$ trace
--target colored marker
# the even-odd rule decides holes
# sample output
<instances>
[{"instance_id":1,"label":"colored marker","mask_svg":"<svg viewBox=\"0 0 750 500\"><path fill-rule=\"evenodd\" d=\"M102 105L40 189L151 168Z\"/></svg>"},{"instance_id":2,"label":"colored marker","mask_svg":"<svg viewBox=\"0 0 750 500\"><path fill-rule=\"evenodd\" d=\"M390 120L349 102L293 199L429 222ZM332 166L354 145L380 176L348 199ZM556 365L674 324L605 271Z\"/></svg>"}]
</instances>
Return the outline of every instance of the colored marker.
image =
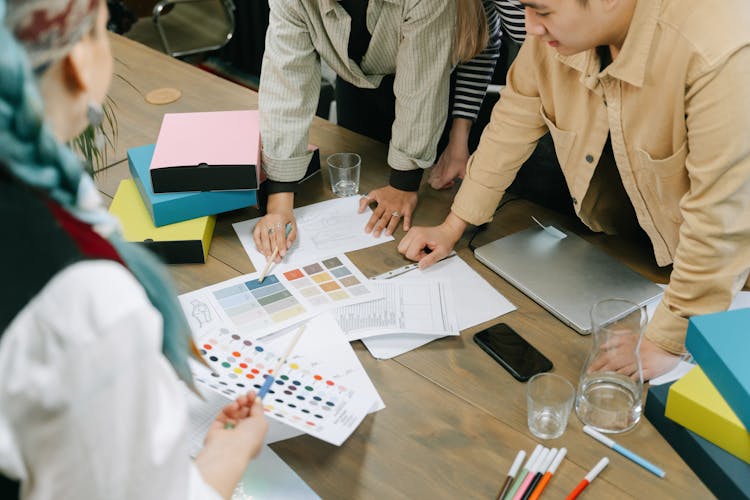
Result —
<instances>
[{"instance_id":1,"label":"colored marker","mask_svg":"<svg viewBox=\"0 0 750 500\"><path fill-rule=\"evenodd\" d=\"M665 471L626 448L618 444L614 441L587 425L584 425L583 431L598 441L612 449L661 478L664 478L666 474Z\"/></svg>"},{"instance_id":2,"label":"colored marker","mask_svg":"<svg viewBox=\"0 0 750 500\"><path fill-rule=\"evenodd\" d=\"M526 453L524 450L520 450L517 454L512 465L509 470L505 480L501 489L497 496L497 500L501 500L504 495L506 494L515 478L526 455Z\"/></svg>"},{"instance_id":3,"label":"colored marker","mask_svg":"<svg viewBox=\"0 0 750 500\"><path fill-rule=\"evenodd\" d=\"M518 489L529 471L529 467L535 462L538 456L544 448L541 444L538 444L532 452L521 471L516 477L511 487L504 496L504 500L510 500Z\"/></svg>"},{"instance_id":4,"label":"colored marker","mask_svg":"<svg viewBox=\"0 0 750 500\"><path fill-rule=\"evenodd\" d=\"M609 463L609 459L605 457L598 462L590 472L586 474L584 478L574 489L566 498L565 500L573 500L590 484Z\"/></svg>"},{"instance_id":5,"label":"colored marker","mask_svg":"<svg viewBox=\"0 0 750 500\"><path fill-rule=\"evenodd\" d=\"M559 451L552 462L547 471L543 476L539 483L529 498L529 500L538 500L542 492L545 488L548 482L549 482L567 453L567 449L563 446Z\"/></svg>"},{"instance_id":6,"label":"colored marker","mask_svg":"<svg viewBox=\"0 0 750 500\"><path fill-rule=\"evenodd\" d=\"M286 361L288 357L291 353L294 347L299 340L306 327L306 323L301 325L292 341L290 343L285 353L279 360L275 367L267 376L257 395L258 398L262 399L268 392L275 379L276 375Z\"/></svg>"},{"instance_id":7,"label":"colored marker","mask_svg":"<svg viewBox=\"0 0 750 500\"><path fill-rule=\"evenodd\" d=\"M520 500L536 474L539 467L545 460L551 450L545 447L544 447L540 453L537 457L534 463L530 465L528 473L513 497L512 496L512 500Z\"/></svg>"},{"instance_id":8,"label":"colored marker","mask_svg":"<svg viewBox=\"0 0 750 500\"><path fill-rule=\"evenodd\" d=\"M521 500L528 500L530 496L534 491L541 479L548 469L555 458L558 452L557 448L552 448L545 458L545 461L541 462L534 477L521 498Z\"/></svg>"}]
</instances>

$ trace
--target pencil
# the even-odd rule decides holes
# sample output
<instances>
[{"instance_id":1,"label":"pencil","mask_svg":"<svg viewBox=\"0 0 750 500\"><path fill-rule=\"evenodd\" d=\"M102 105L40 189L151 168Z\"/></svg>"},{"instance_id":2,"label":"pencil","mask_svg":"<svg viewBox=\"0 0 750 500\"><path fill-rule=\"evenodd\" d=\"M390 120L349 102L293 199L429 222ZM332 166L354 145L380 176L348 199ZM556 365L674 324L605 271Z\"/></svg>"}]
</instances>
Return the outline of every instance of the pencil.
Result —
<instances>
[{"instance_id":1,"label":"pencil","mask_svg":"<svg viewBox=\"0 0 750 500\"><path fill-rule=\"evenodd\" d=\"M262 283L266 276L270 268L278 254L279 250L278 245L274 247L273 252L267 261L265 267L259 276L258 281L260 283ZM285 227L285 237L288 237L292 229L291 223L287 223Z\"/></svg>"},{"instance_id":2,"label":"pencil","mask_svg":"<svg viewBox=\"0 0 750 500\"><path fill-rule=\"evenodd\" d=\"M573 500L590 484L609 463L609 459L607 457L603 457L594 467L574 489L566 498L565 500Z\"/></svg>"},{"instance_id":3,"label":"pencil","mask_svg":"<svg viewBox=\"0 0 750 500\"><path fill-rule=\"evenodd\" d=\"M262 399L268 392L275 379L276 375L286 361L288 357L299 340L306 327L306 323L300 326L295 336L290 343L287 349L274 368L267 376L257 395L258 398Z\"/></svg>"},{"instance_id":4,"label":"pencil","mask_svg":"<svg viewBox=\"0 0 750 500\"><path fill-rule=\"evenodd\" d=\"M278 253L278 246L276 246L273 252L267 261L265 266L258 279L258 283L262 283L266 276Z\"/></svg>"},{"instance_id":5,"label":"pencil","mask_svg":"<svg viewBox=\"0 0 750 500\"><path fill-rule=\"evenodd\" d=\"M547 484L549 482L567 453L567 449L563 446L559 451L555 457L546 473L545 473L537 486L529 498L529 500L538 500Z\"/></svg>"},{"instance_id":6,"label":"pencil","mask_svg":"<svg viewBox=\"0 0 750 500\"><path fill-rule=\"evenodd\" d=\"M520 450L517 454L512 465L509 470L505 480L501 489L497 496L497 500L501 500L502 498L507 492L510 487L512 482L515 478L526 454L525 450Z\"/></svg>"},{"instance_id":7,"label":"pencil","mask_svg":"<svg viewBox=\"0 0 750 500\"><path fill-rule=\"evenodd\" d=\"M660 468L626 448L620 445L613 440L605 436L586 424L583 428L584 433L589 435L606 446L612 449L661 478L664 478L666 473Z\"/></svg>"},{"instance_id":8,"label":"pencil","mask_svg":"<svg viewBox=\"0 0 750 500\"><path fill-rule=\"evenodd\" d=\"M558 453L558 449L552 448L544 460L537 469L537 471L531 482L525 491L520 500L528 500L531 495L534 491L553 461Z\"/></svg>"}]
</instances>

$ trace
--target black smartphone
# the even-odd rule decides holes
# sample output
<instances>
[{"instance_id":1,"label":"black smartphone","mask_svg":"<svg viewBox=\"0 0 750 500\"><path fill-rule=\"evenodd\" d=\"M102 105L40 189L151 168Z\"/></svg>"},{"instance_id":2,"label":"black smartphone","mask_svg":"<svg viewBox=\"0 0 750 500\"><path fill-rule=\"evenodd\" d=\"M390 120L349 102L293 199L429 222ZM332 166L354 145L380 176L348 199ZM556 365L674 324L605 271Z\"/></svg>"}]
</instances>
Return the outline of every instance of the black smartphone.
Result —
<instances>
[{"instance_id":1,"label":"black smartphone","mask_svg":"<svg viewBox=\"0 0 750 500\"><path fill-rule=\"evenodd\" d=\"M474 341L486 352L509 372L515 378L520 381L526 381L534 375L538 373L549 371L553 368L553 363L506 324L502 323L493 326L474 335Z\"/></svg>"}]
</instances>

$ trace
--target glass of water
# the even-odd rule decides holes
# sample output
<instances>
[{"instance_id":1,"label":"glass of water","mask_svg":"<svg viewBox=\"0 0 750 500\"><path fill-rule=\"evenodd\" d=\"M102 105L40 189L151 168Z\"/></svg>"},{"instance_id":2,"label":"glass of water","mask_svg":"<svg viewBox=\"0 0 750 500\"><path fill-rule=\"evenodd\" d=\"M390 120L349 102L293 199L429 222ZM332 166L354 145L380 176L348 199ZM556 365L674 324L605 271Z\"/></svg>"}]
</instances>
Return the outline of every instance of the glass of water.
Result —
<instances>
[{"instance_id":1,"label":"glass of water","mask_svg":"<svg viewBox=\"0 0 750 500\"><path fill-rule=\"evenodd\" d=\"M532 377L527 384L527 394L528 426L531 433L541 439L554 439L560 437L565 431L572 408L575 394L575 388L569 381L562 377L551 373L540 373Z\"/></svg>"},{"instance_id":2,"label":"glass of water","mask_svg":"<svg viewBox=\"0 0 750 500\"><path fill-rule=\"evenodd\" d=\"M641 360L639 352L640 344L647 321L646 307L621 299L606 299L595 304L591 311L593 341L590 352L581 372L576 400L576 413L582 422L604 433L617 433L626 431L634 427L640 419L643 405L643 380Z\"/></svg>"},{"instance_id":3,"label":"glass of water","mask_svg":"<svg viewBox=\"0 0 750 500\"><path fill-rule=\"evenodd\" d=\"M359 155L355 153L336 153L327 157L327 161L331 185L334 195L340 197L346 197L356 195L359 190L361 159Z\"/></svg>"}]
</instances>

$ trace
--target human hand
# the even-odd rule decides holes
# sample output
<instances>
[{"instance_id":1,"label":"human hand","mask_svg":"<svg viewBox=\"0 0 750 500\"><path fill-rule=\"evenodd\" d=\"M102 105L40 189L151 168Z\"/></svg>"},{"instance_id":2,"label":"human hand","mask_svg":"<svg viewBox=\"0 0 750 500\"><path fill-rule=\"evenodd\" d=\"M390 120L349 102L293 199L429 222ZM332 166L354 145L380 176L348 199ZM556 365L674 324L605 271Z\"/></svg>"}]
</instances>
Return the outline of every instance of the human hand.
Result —
<instances>
[{"instance_id":1,"label":"human hand","mask_svg":"<svg viewBox=\"0 0 750 500\"><path fill-rule=\"evenodd\" d=\"M364 229L368 233L372 232L375 237L379 237L382 231L385 230L385 234L389 236L393 234L398 225L400 218L403 217L403 230L408 231L411 226L411 218L419 197L416 192L404 191L389 186L385 186L372 191L360 199L359 213L363 212L370 203L376 202L377 206L373 209L373 213Z\"/></svg>"},{"instance_id":2,"label":"human hand","mask_svg":"<svg viewBox=\"0 0 750 500\"><path fill-rule=\"evenodd\" d=\"M622 336L602 345L600 349L598 357L594 360L589 368L589 373L597 371L613 371L637 380L638 376L635 359L632 354L635 350L636 336ZM666 373L677 365L681 358L662 349L644 336L641 342L639 351L641 362L643 380L646 381Z\"/></svg>"},{"instance_id":3,"label":"human hand","mask_svg":"<svg viewBox=\"0 0 750 500\"><path fill-rule=\"evenodd\" d=\"M402 239L398 245L398 251L410 260L417 261L420 269L424 269L444 258L450 253L466 227L466 223L455 215L451 213L441 225L432 227L413 227Z\"/></svg>"},{"instance_id":4,"label":"human hand","mask_svg":"<svg viewBox=\"0 0 750 500\"><path fill-rule=\"evenodd\" d=\"M195 463L205 481L224 498L230 498L235 487L246 469L249 462L260 453L265 435L268 429L268 424L265 418L261 399L251 392L238 398L223 409L208 429L203 447L196 457Z\"/></svg>"},{"instance_id":5,"label":"human hand","mask_svg":"<svg viewBox=\"0 0 750 500\"><path fill-rule=\"evenodd\" d=\"M205 441L207 446L232 447L241 446L243 451L247 452L247 460L251 459L258 455L262 446L265 435L268 429L268 424L265 418L261 399L251 392L245 395L239 396L235 401L224 407L209 428Z\"/></svg>"},{"instance_id":6,"label":"human hand","mask_svg":"<svg viewBox=\"0 0 750 500\"><path fill-rule=\"evenodd\" d=\"M297 235L297 228L293 210L293 193L277 193L269 196L267 214L259 220L253 230L253 239L258 250L267 258L274 254L274 249L279 248L275 260L278 264L284 256L295 240ZM287 235L286 229L288 224L291 229Z\"/></svg>"},{"instance_id":7,"label":"human hand","mask_svg":"<svg viewBox=\"0 0 750 500\"><path fill-rule=\"evenodd\" d=\"M452 188L455 184L454 179L458 178L463 179L466 171L466 167L469 157L469 150L465 142L462 144L454 145L450 144L442 153L437 163L432 168L428 176L428 183L434 189L439 190Z\"/></svg>"}]
</instances>

